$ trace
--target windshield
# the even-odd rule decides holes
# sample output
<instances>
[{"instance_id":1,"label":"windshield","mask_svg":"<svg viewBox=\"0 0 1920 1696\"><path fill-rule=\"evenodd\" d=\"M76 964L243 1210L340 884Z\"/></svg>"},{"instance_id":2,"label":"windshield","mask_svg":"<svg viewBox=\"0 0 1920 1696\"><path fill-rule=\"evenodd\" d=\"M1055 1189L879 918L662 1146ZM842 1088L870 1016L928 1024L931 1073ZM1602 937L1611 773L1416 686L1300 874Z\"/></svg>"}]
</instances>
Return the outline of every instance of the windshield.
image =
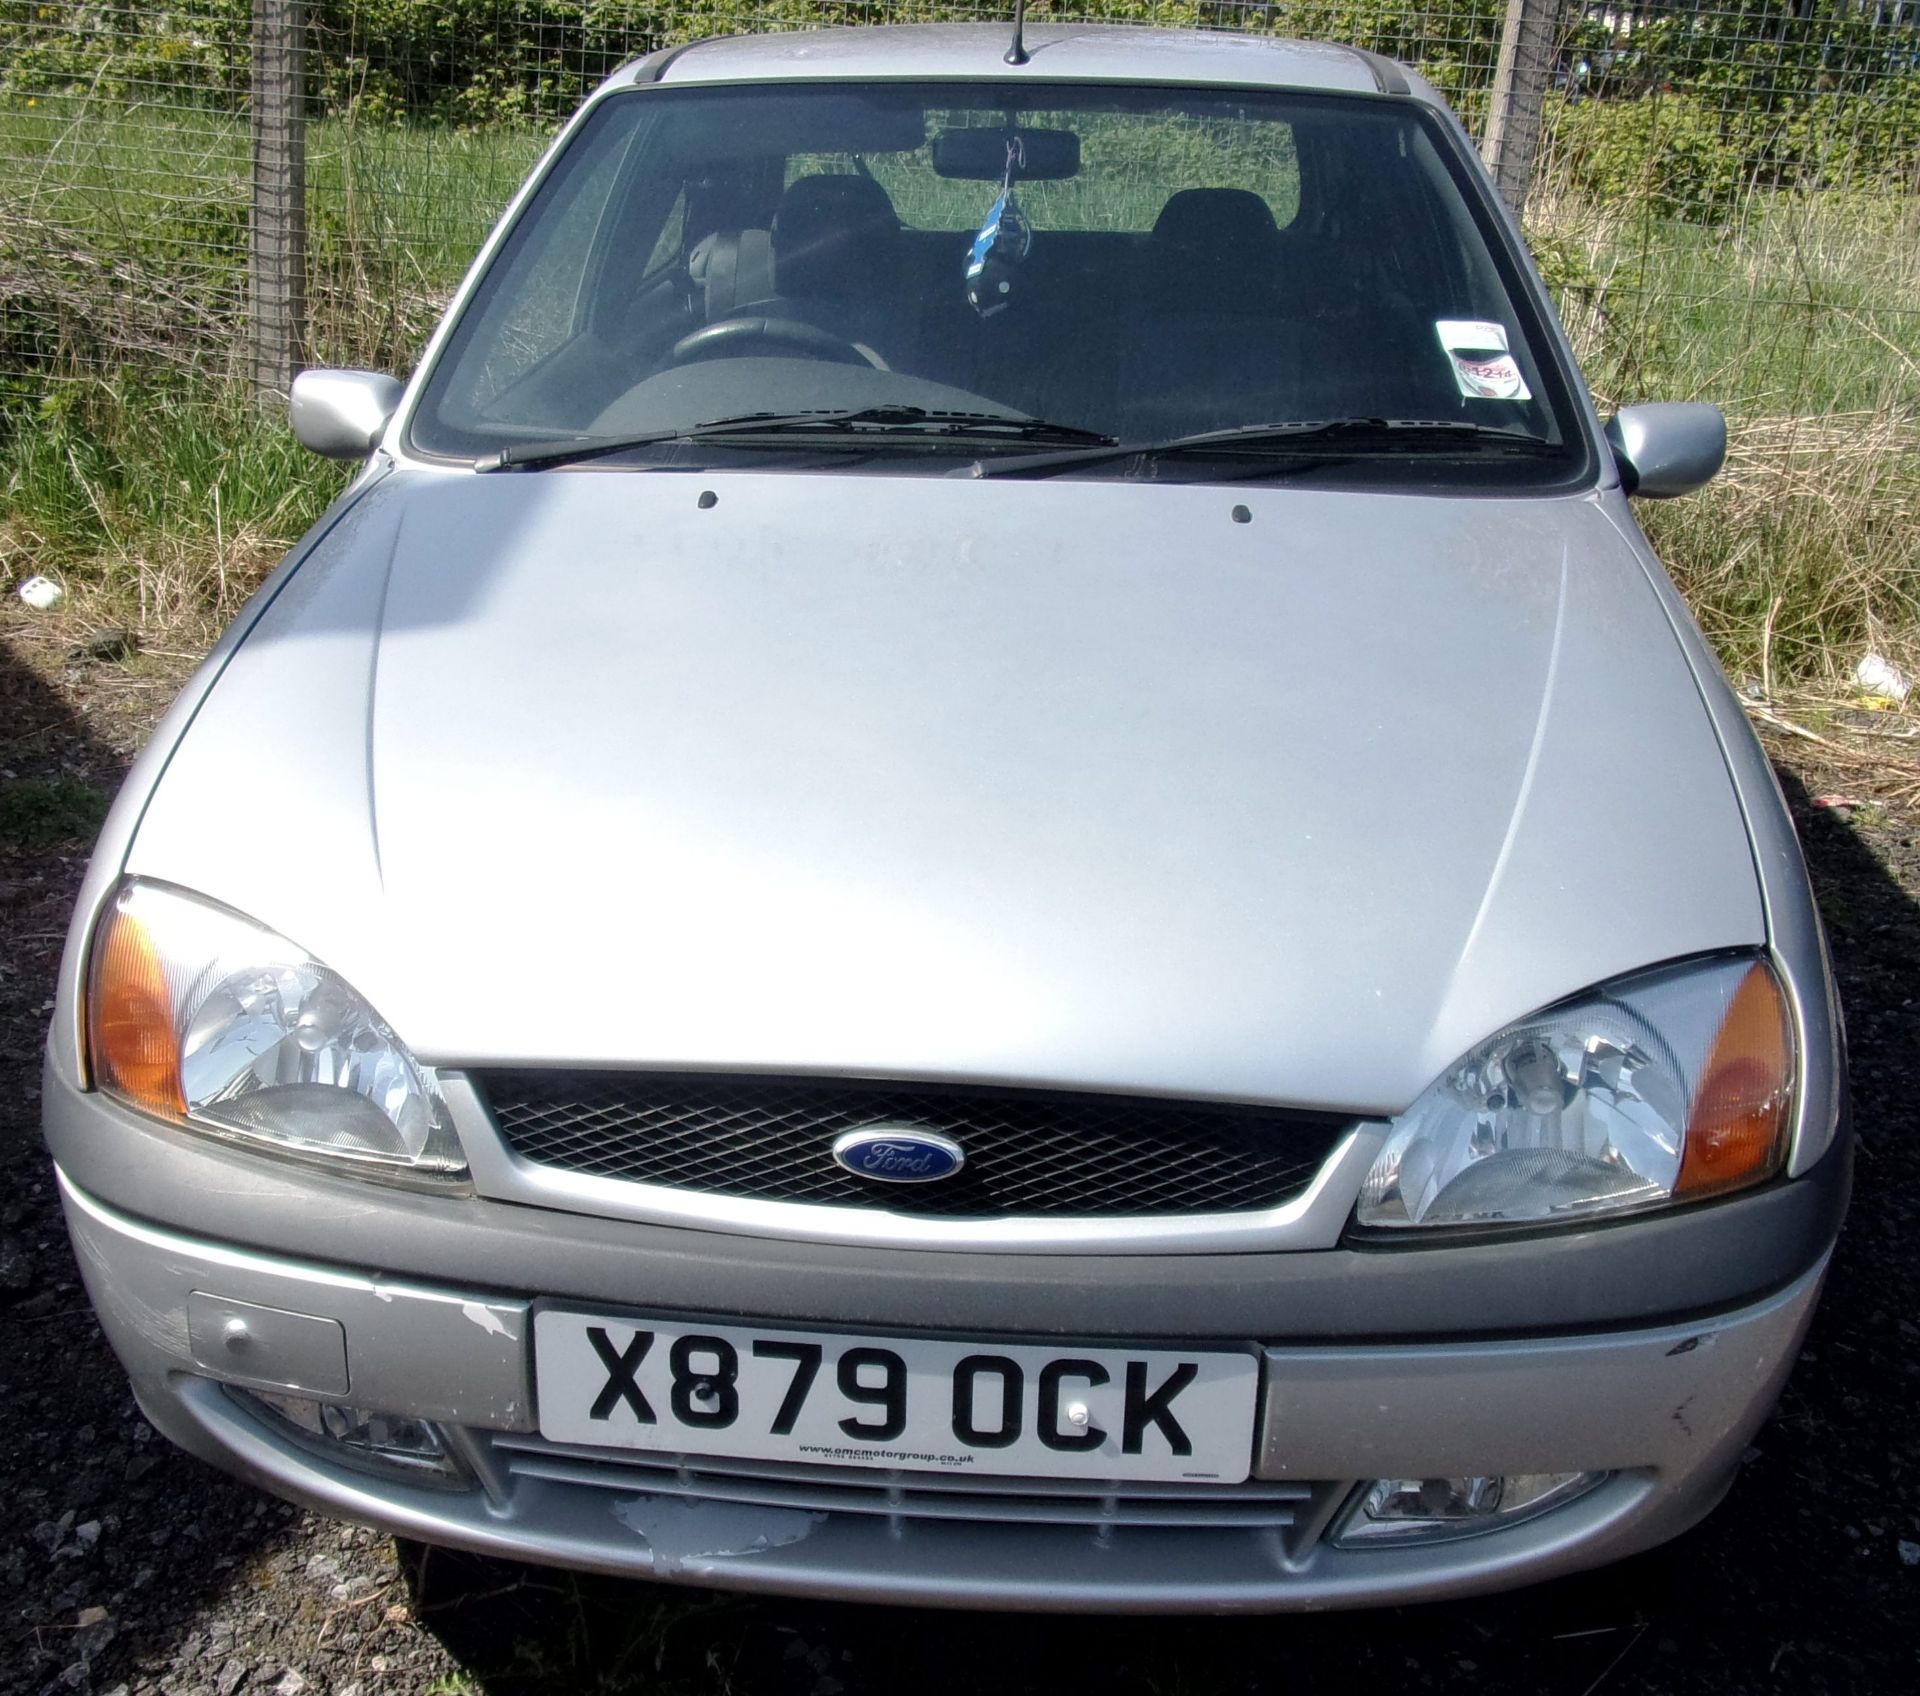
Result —
<instances>
[{"instance_id":1,"label":"windshield","mask_svg":"<svg viewBox=\"0 0 1920 1696\"><path fill-rule=\"evenodd\" d=\"M1259 475L1263 465L1366 463L1368 475L1439 484L1563 480L1586 462L1557 359L1502 243L1470 193L1456 137L1416 102L1345 96L1021 82L827 83L631 90L598 103L529 203L455 325L411 426L416 451L501 465L563 463L567 443L596 443L595 469L775 453L881 470L1021 455L1020 465L1099 476ZM1370 420L1450 426L1435 430L1354 428ZM1069 455L1060 444L1118 444Z\"/></svg>"}]
</instances>

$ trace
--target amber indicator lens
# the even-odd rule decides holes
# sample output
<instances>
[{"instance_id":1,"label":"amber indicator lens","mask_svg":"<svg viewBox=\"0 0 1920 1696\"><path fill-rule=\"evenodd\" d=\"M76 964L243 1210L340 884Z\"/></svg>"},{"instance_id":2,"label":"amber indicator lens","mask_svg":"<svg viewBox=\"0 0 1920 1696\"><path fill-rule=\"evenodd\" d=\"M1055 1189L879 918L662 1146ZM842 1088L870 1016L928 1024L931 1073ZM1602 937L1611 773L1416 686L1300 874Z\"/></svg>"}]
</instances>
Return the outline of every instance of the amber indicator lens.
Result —
<instances>
[{"instance_id":1,"label":"amber indicator lens","mask_svg":"<svg viewBox=\"0 0 1920 1696\"><path fill-rule=\"evenodd\" d=\"M153 1116L229 1142L441 1183L465 1181L464 1160L438 1088L371 1006L335 973L290 941L236 912L172 886L129 878L104 912L92 943L86 1002L87 1057L97 1087Z\"/></svg>"},{"instance_id":2,"label":"amber indicator lens","mask_svg":"<svg viewBox=\"0 0 1920 1696\"><path fill-rule=\"evenodd\" d=\"M88 1006L89 1043L97 1082L151 1113L177 1120L186 1117L173 1008L164 972L145 924L117 905L95 945Z\"/></svg>"},{"instance_id":3,"label":"amber indicator lens","mask_svg":"<svg viewBox=\"0 0 1920 1696\"><path fill-rule=\"evenodd\" d=\"M1675 1198L1697 1199L1760 1182L1779 1170L1786 1152L1794 1090L1793 1038L1784 999L1769 968L1757 962L1745 974L1734 994L1708 1054L1690 1116L1681 1168L1673 1192Z\"/></svg>"}]
</instances>

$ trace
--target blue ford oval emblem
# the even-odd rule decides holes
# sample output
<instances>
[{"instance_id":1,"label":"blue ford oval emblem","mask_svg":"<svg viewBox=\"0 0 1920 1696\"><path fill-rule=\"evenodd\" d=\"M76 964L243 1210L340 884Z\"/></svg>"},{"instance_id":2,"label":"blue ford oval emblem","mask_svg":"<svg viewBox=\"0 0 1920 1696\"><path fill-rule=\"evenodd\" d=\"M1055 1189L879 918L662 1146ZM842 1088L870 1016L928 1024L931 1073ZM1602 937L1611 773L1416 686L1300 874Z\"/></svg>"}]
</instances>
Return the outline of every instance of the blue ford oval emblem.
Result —
<instances>
[{"instance_id":1,"label":"blue ford oval emblem","mask_svg":"<svg viewBox=\"0 0 1920 1696\"><path fill-rule=\"evenodd\" d=\"M965 1164L965 1152L958 1143L940 1134L907 1124L877 1124L858 1127L842 1134L832 1146L832 1156L839 1165L856 1175L890 1183L923 1183L945 1178L957 1173Z\"/></svg>"}]
</instances>

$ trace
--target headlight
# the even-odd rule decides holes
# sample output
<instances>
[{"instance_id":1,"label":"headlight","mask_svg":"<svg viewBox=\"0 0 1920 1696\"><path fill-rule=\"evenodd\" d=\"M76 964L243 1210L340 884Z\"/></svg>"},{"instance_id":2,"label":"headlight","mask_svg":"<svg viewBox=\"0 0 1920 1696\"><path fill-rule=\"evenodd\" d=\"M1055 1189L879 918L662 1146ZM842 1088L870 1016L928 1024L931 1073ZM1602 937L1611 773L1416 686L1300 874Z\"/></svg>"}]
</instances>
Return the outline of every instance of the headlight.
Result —
<instances>
[{"instance_id":1,"label":"headlight","mask_svg":"<svg viewBox=\"0 0 1920 1696\"><path fill-rule=\"evenodd\" d=\"M1510 1026L1469 1052L1398 1118L1362 1189L1355 1220L1361 1227L1493 1226L1579 1220L1715 1195L1763 1181L1780 1170L1787 1149L1796 1073L1792 1032L1783 995L1768 965L1750 958L1699 963L1638 975Z\"/></svg>"},{"instance_id":2,"label":"headlight","mask_svg":"<svg viewBox=\"0 0 1920 1696\"><path fill-rule=\"evenodd\" d=\"M336 974L294 944L231 911L165 886L132 879L120 888L93 941L87 1010L90 1055L98 1087L149 1113L229 1139L339 1163L373 1175L445 1182L465 1177L465 1165L435 1082L368 1003Z\"/></svg>"}]
</instances>

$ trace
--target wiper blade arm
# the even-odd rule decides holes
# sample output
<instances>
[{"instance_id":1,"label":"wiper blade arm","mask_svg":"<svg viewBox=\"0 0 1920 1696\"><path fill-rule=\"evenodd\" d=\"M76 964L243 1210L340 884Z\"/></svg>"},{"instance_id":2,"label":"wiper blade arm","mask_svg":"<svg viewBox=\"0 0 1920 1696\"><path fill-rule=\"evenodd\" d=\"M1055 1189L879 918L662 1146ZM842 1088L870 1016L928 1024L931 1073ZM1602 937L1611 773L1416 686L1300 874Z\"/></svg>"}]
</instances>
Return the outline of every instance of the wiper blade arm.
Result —
<instances>
[{"instance_id":1,"label":"wiper blade arm","mask_svg":"<svg viewBox=\"0 0 1920 1696\"><path fill-rule=\"evenodd\" d=\"M582 462L624 451L683 440L688 435L685 430L676 429L620 436L578 438L562 444L523 443L511 445L476 460L474 469L478 474L510 470L538 470Z\"/></svg>"},{"instance_id":2,"label":"wiper blade arm","mask_svg":"<svg viewBox=\"0 0 1920 1696\"><path fill-rule=\"evenodd\" d=\"M1116 439L1080 427L1014 414L944 411L908 406L878 406L853 409L738 414L683 427L630 435L582 438L559 444L517 443L475 462L475 471L534 470L574 464L648 446L781 435L822 434L853 437L895 431L942 437L1032 442L1095 450L1113 446Z\"/></svg>"},{"instance_id":3,"label":"wiper blade arm","mask_svg":"<svg viewBox=\"0 0 1920 1696\"><path fill-rule=\"evenodd\" d=\"M892 431L940 437L989 437L1019 441L1045 441L1063 446L1108 447L1117 439L1092 430L1022 414L934 409L908 405L880 405L867 408L741 415L702 426L689 434L702 439L716 435L802 434L814 431L855 434Z\"/></svg>"},{"instance_id":4,"label":"wiper blade arm","mask_svg":"<svg viewBox=\"0 0 1920 1696\"><path fill-rule=\"evenodd\" d=\"M1153 440L1117 443L976 464L968 474L979 477L1041 473L1135 457L1147 459L1262 450L1311 450L1317 462L1328 457L1326 451L1371 448L1418 452L1458 445L1491 446L1531 453L1558 451L1557 446L1529 433L1463 420L1402 420L1373 417L1348 418L1253 424Z\"/></svg>"}]
</instances>

